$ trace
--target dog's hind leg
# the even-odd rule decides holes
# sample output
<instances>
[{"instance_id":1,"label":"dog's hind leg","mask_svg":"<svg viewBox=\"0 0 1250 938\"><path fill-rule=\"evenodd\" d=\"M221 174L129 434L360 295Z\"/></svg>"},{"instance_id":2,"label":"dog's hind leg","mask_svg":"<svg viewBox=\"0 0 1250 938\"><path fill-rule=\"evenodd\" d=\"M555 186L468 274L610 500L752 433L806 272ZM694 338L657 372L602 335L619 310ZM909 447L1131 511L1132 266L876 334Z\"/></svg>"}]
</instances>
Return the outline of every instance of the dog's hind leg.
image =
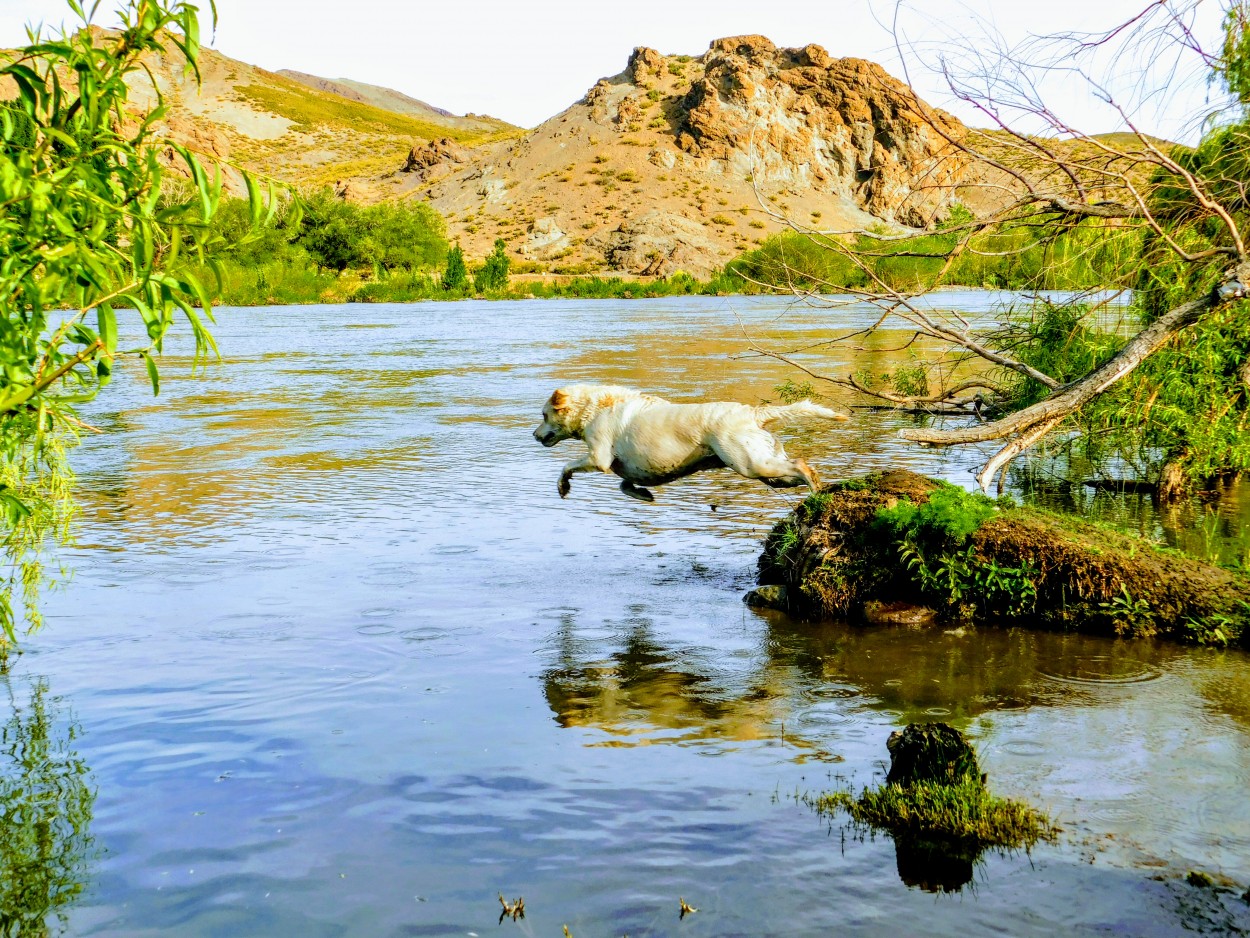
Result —
<instances>
[{"instance_id":1,"label":"dog's hind leg","mask_svg":"<svg viewBox=\"0 0 1250 938\"><path fill-rule=\"evenodd\" d=\"M741 434L730 440L715 439L711 443L712 447L728 467L744 477L759 479L774 488L797 487L805 484L815 492L820 484L817 475L803 459L789 459L780 443L767 431L761 430L756 433Z\"/></svg>"},{"instance_id":2,"label":"dog's hind leg","mask_svg":"<svg viewBox=\"0 0 1250 938\"><path fill-rule=\"evenodd\" d=\"M654 502L654 497L648 489L638 486L627 480L623 480L620 484L620 490L628 496L646 502Z\"/></svg>"}]
</instances>

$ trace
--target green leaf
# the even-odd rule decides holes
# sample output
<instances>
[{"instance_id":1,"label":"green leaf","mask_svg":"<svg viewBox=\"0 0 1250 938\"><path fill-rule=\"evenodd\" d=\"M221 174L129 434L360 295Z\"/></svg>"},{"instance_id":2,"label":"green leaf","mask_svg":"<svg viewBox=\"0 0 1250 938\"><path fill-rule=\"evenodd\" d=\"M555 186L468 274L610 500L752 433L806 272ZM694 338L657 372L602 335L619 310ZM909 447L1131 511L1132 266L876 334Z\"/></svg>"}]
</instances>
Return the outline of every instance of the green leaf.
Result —
<instances>
[{"instance_id":1,"label":"green leaf","mask_svg":"<svg viewBox=\"0 0 1250 938\"><path fill-rule=\"evenodd\" d=\"M0 506L5 514L8 525L11 528L22 521L32 516L32 511L24 501L13 493L8 487L0 487Z\"/></svg>"},{"instance_id":2,"label":"green leaf","mask_svg":"<svg viewBox=\"0 0 1250 938\"><path fill-rule=\"evenodd\" d=\"M115 352L117 339L117 328L115 312L110 304L103 304L97 308L97 319L99 334L104 343L106 350L111 354Z\"/></svg>"},{"instance_id":3,"label":"green leaf","mask_svg":"<svg viewBox=\"0 0 1250 938\"><path fill-rule=\"evenodd\" d=\"M244 178L247 189L252 228L258 228L261 223L265 207L260 194L259 188L250 174L245 174Z\"/></svg>"},{"instance_id":4,"label":"green leaf","mask_svg":"<svg viewBox=\"0 0 1250 938\"><path fill-rule=\"evenodd\" d=\"M160 388L160 380L157 366L152 355L146 351L140 352L144 360L148 375L153 391L153 396L158 396Z\"/></svg>"}]
</instances>

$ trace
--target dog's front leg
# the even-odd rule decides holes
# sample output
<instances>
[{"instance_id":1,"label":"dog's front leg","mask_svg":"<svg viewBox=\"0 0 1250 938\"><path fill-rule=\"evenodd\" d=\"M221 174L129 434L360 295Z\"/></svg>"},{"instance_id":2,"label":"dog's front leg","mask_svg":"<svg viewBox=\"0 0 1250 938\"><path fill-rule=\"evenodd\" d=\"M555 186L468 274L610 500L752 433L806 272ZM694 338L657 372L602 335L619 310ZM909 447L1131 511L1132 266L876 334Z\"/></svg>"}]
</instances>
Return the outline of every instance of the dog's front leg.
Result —
<instances>
[{"instance_id":1,"label":"dog's front leg","mask_svg":"<svg viewBox=\"0 0 1250 938\"><path fill-rule=\"evenodd\" d=\"M570 480L573 474L586 472L601 471L591 457L587 455L581 459L570 463L565 466L559 478L557 489L561 498L566 498L570 491Z\"/></svg>"}]
</instances>

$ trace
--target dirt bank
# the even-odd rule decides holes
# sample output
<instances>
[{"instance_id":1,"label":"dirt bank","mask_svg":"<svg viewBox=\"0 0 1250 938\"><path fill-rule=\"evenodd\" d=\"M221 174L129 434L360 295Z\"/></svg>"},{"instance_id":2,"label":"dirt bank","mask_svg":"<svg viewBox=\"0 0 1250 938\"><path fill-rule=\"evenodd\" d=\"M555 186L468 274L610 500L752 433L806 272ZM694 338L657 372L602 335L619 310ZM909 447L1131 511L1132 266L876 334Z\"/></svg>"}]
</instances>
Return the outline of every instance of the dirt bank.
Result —
<instances>
[{"instance_id":1,"label":"dirt bank","mask_svg":"<svg viewBox=\"0 0 1250 938\"><path fill-rule=\"evenodd\" d=\"M942 619L959 619L1142 637L1158 635L1193 642L1227 644L1250 638L1250 577L1079 519L996 502L906 471L892 471L837 483L808 498L769 534L760 563L760 584L785 586L782 602L791 613L810 618L889 619L891 611L929 606Z\"/></svg>"}]
</instances>

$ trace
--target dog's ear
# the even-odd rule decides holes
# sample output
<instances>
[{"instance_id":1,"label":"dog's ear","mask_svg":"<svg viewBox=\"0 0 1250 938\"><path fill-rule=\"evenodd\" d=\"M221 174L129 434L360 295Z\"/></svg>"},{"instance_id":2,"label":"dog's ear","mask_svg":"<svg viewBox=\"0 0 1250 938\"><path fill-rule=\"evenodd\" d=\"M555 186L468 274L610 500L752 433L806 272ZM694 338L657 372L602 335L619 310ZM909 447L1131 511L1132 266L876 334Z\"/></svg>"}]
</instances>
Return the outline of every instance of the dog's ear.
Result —
<instances>
[{"instance_id":1,"label":"dog's ear","mask_svg":"<svg viewBox=\"0 0 1250 938\"><path fill-rule=\"evenodd\" d=\"M568 396L563 389L557 389L552 395L550 401L553 408L557 411L562 411L568 409Z\"/></svg>"}]
</instances>

